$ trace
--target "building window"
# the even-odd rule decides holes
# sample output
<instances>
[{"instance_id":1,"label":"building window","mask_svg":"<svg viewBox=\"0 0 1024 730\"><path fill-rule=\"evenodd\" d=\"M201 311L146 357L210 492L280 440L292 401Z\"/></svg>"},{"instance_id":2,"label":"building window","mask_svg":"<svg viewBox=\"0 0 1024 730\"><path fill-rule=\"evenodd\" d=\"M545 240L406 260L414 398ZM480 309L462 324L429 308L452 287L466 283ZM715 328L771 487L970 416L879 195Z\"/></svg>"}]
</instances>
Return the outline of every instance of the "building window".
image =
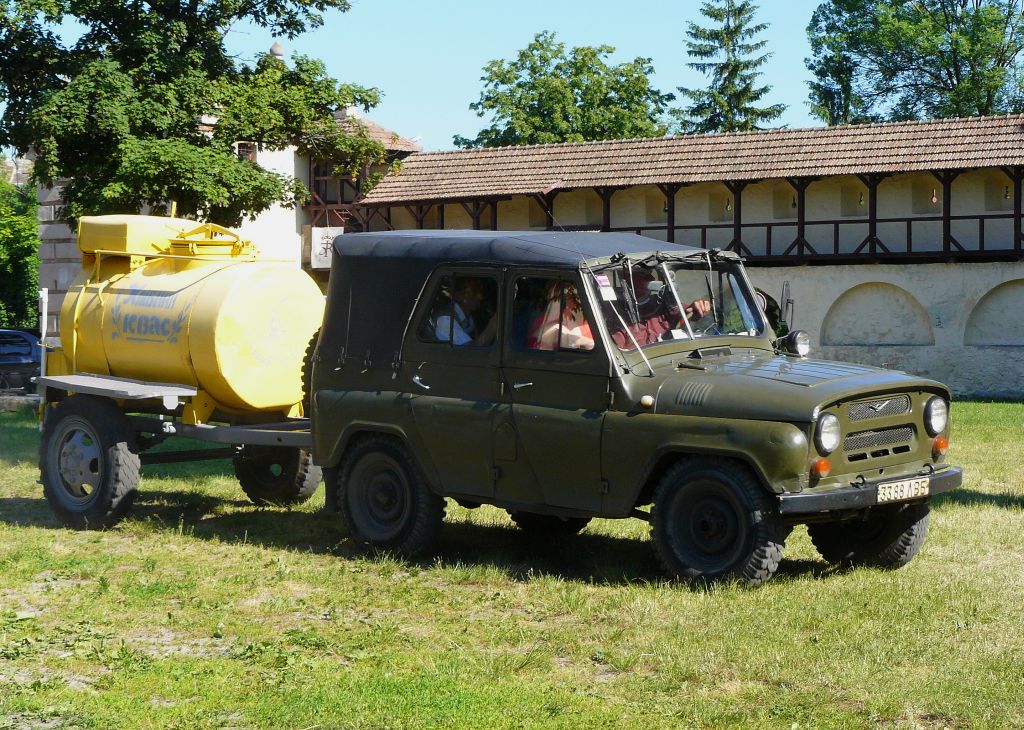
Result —
<instances>
[{"instance_id":1,"label":"building window","mask_svg":"<svg viewBox=\"0 0 1024 730\"><path fill-rule=\"evenodd\" d=\"M255 144L250 142L239 142L237 145L236 152L239 159L255 162L256 161L257 149Z\"/></svg>"}]
</instances>

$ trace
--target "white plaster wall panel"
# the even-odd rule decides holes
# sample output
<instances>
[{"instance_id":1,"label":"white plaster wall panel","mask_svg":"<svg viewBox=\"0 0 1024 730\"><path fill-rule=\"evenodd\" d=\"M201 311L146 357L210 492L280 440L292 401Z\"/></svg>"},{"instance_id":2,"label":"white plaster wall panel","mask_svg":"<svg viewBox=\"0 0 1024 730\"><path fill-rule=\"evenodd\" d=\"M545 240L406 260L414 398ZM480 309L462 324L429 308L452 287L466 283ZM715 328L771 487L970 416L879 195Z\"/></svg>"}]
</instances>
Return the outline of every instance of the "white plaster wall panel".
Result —
<instances>
[{"instance_id":1,"label":"white plaster wall panel","mask_svg":"<svg viewBox=\"0 0 1024 730\"><path fill-rule=\"evenodd\" d=\"M841 295L830 307L822 326L821 345L894 345L917 346L934 344L930 319L921 304L905 289L885 283L872 282L859 285Z\"/></svg>"},{"instance_id":2,"label":"white plaster wall panel","mask_svg":"<svg viewBox=\"0 0 1024 730\"><path fill-rule=\"evenodd\" d=\"M391 208L392 224L396 229L407 230L417 229L416 218L403 206Z\"/></svg>"},{"instance_id":3,"label":"white plaster wall panel","mask_svg":"<svg viewBox=\"0 0 1024 730\"><path fill-rule=\"evenodd\" d=\"M555 197L554 210L556 228L560 226L582 226L587 224L587 200L589 196L595 195L592 191L575 190L561 193Z\"/></svg>"},{"instance_id":4,"label":"white plaster wall panel","mask_svg":"<svg viewBox=\"0 0 1024 730\"><path fill-rule=\"evenodd\" d=\"M517 197L506 201L498 201L498 230L526 230L530 228L529 211L530 199L525 197Z\"/></svg>"},{"instance_id":5,"label":"white plaster wall panel","mask_svg":"<svg viewBox=\"0 0 1024 730\"><path fill-rule=\"evenodd\" d=\"M460 203L446 205L444 215L446 229L473 229L472 219Z\"/></svg>"},{"instance_id":6,"label":"white plaster wall panel","mask_svg":"<svg viewBox=\"0 0 1024 730\"><path fill-rule=\"evenodd\" d=\"M644 219L646 187L641 186L617 191L613 196L611 202L611 227L637 227L645 225Z\"/></svg>"},{"instance_id":7,"label":"white plaster wall panel","mask_svg":"<svg viewBox=\"0 0 1024 730\"><path fill-rule=\"evenodd\" d=\"M1018 353L1024 357L1024 280L1015 280L1001 284L990 291L974 306L969 317L964 337L964 344L972 346L993 346L1021 348Z\"/></svg>"},{"instance_id":8,"label":"white plaster wall panel","mask_svg":"<svg viewBox=\"0 0 1024 730\"><path fill-rule=\"evenodd\" d=\"M242 237L251 241L264 253L275 258L292 261L298 266L301 261L303 226L309 223L301 207L288 208L281 205L276 205L258 215L252 220L246 219L237 230ZM257 163L264 168L277 173L300 179L303 183L308 185L308 166L305 159L296 154L294 148L274 151L266 150L257 153Z\"/></svg>"}]
</instances>

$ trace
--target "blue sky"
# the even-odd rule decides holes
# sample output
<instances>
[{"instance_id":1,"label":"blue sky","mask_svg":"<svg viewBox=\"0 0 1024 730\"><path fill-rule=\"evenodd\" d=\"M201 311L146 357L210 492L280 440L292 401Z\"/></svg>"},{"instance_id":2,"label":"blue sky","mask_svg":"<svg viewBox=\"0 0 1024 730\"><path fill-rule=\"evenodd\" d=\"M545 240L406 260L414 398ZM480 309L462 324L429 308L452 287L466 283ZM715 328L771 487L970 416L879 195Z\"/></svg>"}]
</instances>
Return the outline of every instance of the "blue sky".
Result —
<instances>
[{"instance_id":1,"label":"blue sky","mask_svg":"<svg viewBox=\"0 0 1024 730\"><path fill-rule=\"evenodd\" d=\"M298 53L324 59L330 74L339 80L379 87L384 93L383 103L369 114L374 120L408 137L416 137L425 149L451 149L453 134L473 137L486 123L467 107L480 96L482 67L491 59L511 57L542 30L552 30L569 46L608 44L616 48L612 62L623 62L638 56L653 58L655 87L666 93L681 85L700 85L703 77L687 68L683 38L687 20L703 21L698 0L652 0L631 3L607 0L519 0L510 3L463 0L353 0L351 12L327 14L325 27L290 41L281 39L287 54ZM767 103L785 103L790 108L780 122L791 127L818 126L806 107L808 73L802 60L810 54L805 29L820 0L764 0L758 18L771 25L764 37L773 56L764 68L764 81L774 87ZM245 59L269 48L275 40L259 28L240 28L231 32L228 45Z\"/></svg>"}]
</instances>

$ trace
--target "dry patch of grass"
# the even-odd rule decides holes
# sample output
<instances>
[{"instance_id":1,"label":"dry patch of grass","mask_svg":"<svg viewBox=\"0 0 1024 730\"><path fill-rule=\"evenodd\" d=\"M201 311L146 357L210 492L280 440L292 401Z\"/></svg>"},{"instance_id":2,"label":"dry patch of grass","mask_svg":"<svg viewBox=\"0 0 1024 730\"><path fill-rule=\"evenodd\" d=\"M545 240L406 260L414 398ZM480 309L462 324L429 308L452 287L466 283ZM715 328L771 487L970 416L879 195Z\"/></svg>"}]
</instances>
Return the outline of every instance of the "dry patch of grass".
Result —
<instances>
[{"instance_id":1,"label":"dry patch of grass","mask_svg":"<svg viewBox=\"0 0 1024 730\"><path fill-rule=\"evenodd\" d=\"M792 534L780 576L758 590L730 585L699 589L664 582L650 552L645 525L635 521L594 521L581 536L551 543L527 539L497 510L452 508L437 551L420 562L356 555L329 516L321 514L322 496L294 511L261 510L246 503L223 462L149 469L133 517L107 533L70 532L59 527L42 500L34 461L38 433L30 417L0 416L0 728L137 727L662 727L748 725L766 727L999 727L1024 725L1024 489L1015 463L1023 405L965 403L954 406L954 459L966 467L965 490L936 499L931 534L920 557L902 571L835 571L819 559L803 529Z\"/></svg>"}]
</instances>

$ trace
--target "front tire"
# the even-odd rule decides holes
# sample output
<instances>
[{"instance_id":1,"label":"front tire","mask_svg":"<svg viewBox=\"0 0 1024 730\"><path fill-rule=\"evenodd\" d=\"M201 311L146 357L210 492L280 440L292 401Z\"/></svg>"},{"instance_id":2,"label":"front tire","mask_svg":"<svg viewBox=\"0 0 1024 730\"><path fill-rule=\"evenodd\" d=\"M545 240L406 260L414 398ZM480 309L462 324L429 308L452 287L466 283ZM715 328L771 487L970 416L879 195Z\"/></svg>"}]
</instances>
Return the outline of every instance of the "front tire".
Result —
<instances>
[{"instance_id":1,"label":"front tire","mask_svg":"<svg viewBox=\"0 0 1024 730\"><path fill-rule=\"evenodd\" d=\"M305 449L277 446L244 445L233 459L234 471L244 492L255 505L291 506L305 502L314 494L322 478L321 469L313 464L311 454Z\"/></svg>"},{"instance_id":2,"label":"front tire","mask_svg":"<svg viewBox=\"0 0 1024 730\"><path fill-rule=\"evenodd\" d=\"M683 460L668 470L658 485L651 515L653 540L657 557L671 575L685 580L711 582L727 579L738 579L749 585L759 585L773 576L779 565L788 531L780 522L773 502L757 480L745 467L724 459L699 458Z\"/></svg>"},{"instance_id":3,"label":"front tire","mask_svg":"<svg viewBox=\"0 0 1024 730\"><path fill-rule=\"evenodd\" d=\"M899 568L910 562L918 553L927 535L930 509L929 503L921 502L888 505L872 508L865 519L839 522L817 523L808 525L809 536L822 557L830 563L845 567L868 566L887 568Z\"/></svg>"},{"instance_id":4,"label":"front tire","mask_svg":"<svg viewBox=\"0 0 1024 730\"><path fill-rule=\"evenodd\" d=\"M373 436L360 441L348 451L341 467L336 488L338 511L344 527L354 541L365 546L404 556L411 556L424 550L436 539L445 515L445 499L430 491L406 447L397 439L385 436Z\"/></svg>"},{"instance_id":5,"label":"front tire","mask_svg":"<svg viewBox=\"0 0 1024 730\"><path fill-rule=\"evenodd\" d=\"M45 416L40 449L40 468L44 494L51 509L64 525L76 529L99 529L111 527L123 518L135 497L140 479L140 460L136 450L134 433L126 416L108 399L83 395L74 395L63 400Z\"/></svg>"}]
</instances>

